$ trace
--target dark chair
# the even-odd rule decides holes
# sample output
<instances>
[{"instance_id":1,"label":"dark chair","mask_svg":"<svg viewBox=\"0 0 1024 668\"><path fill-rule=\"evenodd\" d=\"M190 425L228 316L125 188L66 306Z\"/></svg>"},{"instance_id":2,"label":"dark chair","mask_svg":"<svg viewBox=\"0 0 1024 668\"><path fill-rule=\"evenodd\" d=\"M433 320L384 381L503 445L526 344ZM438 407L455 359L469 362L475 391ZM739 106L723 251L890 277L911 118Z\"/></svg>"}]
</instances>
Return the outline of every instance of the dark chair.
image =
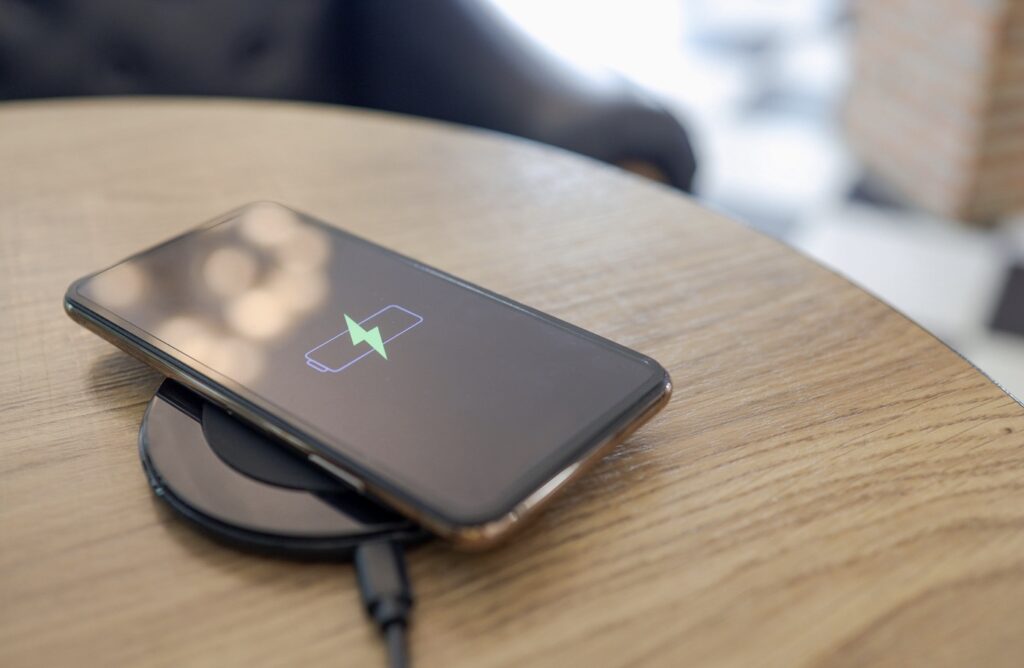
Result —
<instances>
[{"instance_id":1,"label":"dark chair","mask_svg":"<svg viewBox=\"0 0 1024 668\"><path fill-rule=\"evenodd\" d=\"M305 100L357 105L467 124L530 138L634 169L689 190L696 165L685 131L672 115L634 85L610 75L603 77L580 73L539 46L492 6L480 0L419 0L408 2L385 0L208 0L201 2L158 0L11 0L0 4L0 99L129 94L241 96Z\"/></svg>"}]
</instances>

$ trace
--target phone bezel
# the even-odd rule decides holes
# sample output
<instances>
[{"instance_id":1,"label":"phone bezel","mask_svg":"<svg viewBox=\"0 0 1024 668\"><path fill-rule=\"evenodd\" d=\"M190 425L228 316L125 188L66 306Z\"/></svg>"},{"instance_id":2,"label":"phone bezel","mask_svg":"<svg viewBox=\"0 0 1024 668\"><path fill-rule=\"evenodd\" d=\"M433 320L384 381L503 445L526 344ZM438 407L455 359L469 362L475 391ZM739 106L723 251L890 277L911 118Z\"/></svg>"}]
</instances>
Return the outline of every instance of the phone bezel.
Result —
<instances>
[{"instance_id":1,"label":"phone bezel","mask_svg":"<svg viewBox=\"0 0 1024 668\"><path fill-rule=\"evenodd\" d=\"M415 491L415 485L403 484L400 476L355 454L344 440L321 431L231 379L206 366L84 296L78 289L84 282L110 268L233 219L251 205L245 205L73 282L66 292L64 303L68 314L79 323L261 429L272 434L309 456L316 455L342 470L328 470L347 483L386 502L438 534L470 547L488 546L504 536L578 474L590 462L652 416L667 401L672 389L668 373L653 359L580 328L458 278L303 213L289 209L304 220L348 241L369 247L463 289L467 289L630 358L652 369L649 378L611 409L580 428L572 437L556 446L510 486L512 492L496 506L470 516L449 513Z\"/></svg>"}]
</instances>

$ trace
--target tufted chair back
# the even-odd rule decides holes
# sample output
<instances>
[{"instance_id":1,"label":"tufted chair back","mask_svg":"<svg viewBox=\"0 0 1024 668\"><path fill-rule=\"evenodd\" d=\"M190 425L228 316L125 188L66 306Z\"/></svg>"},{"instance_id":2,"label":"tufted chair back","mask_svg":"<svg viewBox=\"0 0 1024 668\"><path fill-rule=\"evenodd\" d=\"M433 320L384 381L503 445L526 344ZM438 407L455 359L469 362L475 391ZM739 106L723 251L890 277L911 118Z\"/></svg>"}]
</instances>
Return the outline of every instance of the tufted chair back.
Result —
<instances>
[{"instance_id":1,"label":"tufted chair back","mask_svg":"<svg viewBox=\"0 0 1024 668\"><path fill-rule=\"evenodd\" d=\"M345 82L345 15L347 3L328 0L1 0L0 5L0 99L93 95L154 94L217 95L301 99L342 102Z\"/></svg>"},{"instance_id":2,"label":"tufted chair back","mask_svg":"<svg viewBox=\"0 0 1024 668\"><path fill-rule=\"evenodd\" d=\"M572 69L521 32L484 0L0 0L0 100L93 95L208 95L294 99L351 104L473 125L527 137L620 165L688 190L696 165L685 131L671 113L635 86L611 76L595 77Z\"/></svg>"}]
</instances>

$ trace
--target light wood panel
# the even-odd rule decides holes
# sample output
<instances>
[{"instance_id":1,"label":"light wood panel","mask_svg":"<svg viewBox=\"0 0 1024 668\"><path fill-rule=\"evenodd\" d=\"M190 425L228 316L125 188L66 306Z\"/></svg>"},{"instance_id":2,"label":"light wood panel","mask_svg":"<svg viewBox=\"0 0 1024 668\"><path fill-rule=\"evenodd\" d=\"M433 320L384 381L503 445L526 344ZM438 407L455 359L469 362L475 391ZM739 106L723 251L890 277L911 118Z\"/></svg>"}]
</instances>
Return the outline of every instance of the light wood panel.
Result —
<instances>
[{"instance_id":1,"label":"light wood panel","mask_svg":"<svg viewBox=\"0 0 1024 668\"><path fill-rule=\"evenodd\" d=\"M361 615L349 566L296 564L235 553L192 533L151 498L134 445L141 412L160 378L69 321L61 311L62 292L71 279L251 199L279 200L652 355L669 368L677 385L672 403L509 545L487 554L461 554L433 544L410 557L419 602L412 637L414 655L421 666L828 665L1020 665L1024 650L1024 413L1017 403L941 343L872 297L792 251L657 185L561 152L504 137L365 112L258 102L132 100L7 104L0 113L0 666L113 665L379 665L384 653Z\"/></svg>"}]
</instances>

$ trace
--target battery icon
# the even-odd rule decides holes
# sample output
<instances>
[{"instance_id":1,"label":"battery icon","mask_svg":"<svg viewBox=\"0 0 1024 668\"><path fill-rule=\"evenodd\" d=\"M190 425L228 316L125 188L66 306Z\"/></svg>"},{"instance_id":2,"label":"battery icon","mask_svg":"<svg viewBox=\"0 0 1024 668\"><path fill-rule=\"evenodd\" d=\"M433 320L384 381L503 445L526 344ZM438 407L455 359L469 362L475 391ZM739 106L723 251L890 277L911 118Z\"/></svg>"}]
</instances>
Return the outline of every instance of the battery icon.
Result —
<instances>
[{"instance_id":1,"label":"battery icon","mask_svg":"<svg viewBox=\"0 0 1024 668\"><path fill-rule=\"evenodd\" d=\"M337 373L342 371L369 355L377 353L386 358L385 346L424 321L422 317L400 306L392 304L385 307L361 321L356 322L345 316L349 326L338 334L318 345L305 353L306 364L316 371Z\"/></svg>"}]
</instances>

